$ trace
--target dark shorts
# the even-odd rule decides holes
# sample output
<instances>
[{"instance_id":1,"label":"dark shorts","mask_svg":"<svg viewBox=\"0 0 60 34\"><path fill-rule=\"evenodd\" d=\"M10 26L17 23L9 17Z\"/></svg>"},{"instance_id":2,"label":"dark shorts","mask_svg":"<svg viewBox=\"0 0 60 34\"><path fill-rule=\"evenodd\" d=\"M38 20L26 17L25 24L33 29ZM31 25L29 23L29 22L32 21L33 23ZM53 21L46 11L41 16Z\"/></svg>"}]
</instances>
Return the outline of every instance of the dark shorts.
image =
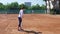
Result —
<instances>
[{"instance_id":1,"label":"dark shorts","mask_svg":"<svg viewBox=\"0 0 60 34\"><path fill-rule=\"evenodd\" d=\"M18 22L19 20L18 26L21 27L22 19L21 17L18 17Z\"/></svg>"}]
</instances>

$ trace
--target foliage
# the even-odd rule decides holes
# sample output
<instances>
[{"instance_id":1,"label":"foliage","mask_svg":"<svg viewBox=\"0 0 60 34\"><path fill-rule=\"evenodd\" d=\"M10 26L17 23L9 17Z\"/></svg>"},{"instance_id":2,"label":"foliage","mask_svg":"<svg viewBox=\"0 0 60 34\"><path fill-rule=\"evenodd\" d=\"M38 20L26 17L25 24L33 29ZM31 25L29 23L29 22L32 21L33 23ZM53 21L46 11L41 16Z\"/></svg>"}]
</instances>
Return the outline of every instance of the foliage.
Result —
<instances>
[{"instance_id":1,"label":"foliage","mask_svg":"<svg viewBox=\"0 0 60 34\"><path fill-rule=\"evenodd\" d=\"M4 6L1 2L0 5L0 9L18 9L23 8L33 10L31 9L36 10L45 9L45 6L41 6L38 4L34 5L30 7L27 7L27 6L23 4L19 4L16 2L12 2L12 3L5 5Z\"/></svg>"},{"instance_id":2,"label":"foliage","mask_svg":"<svg viewBox=\"0 0 60 34\"><path fill-rule=\"evenodd\" d=\"M0 4L0 8L2 11L5 7L1 2Z\"/></svg>"}]
</instances>

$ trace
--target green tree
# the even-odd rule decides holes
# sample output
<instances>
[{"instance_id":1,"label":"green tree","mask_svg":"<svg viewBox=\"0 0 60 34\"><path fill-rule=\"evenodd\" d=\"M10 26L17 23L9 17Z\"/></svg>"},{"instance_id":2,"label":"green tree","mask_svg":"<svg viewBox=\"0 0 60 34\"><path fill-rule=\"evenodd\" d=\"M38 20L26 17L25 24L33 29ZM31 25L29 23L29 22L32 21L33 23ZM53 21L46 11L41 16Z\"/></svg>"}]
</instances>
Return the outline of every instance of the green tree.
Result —
<instances>
[{"instance_id":1,"label":"green tree","mask_svg":"<svg viewBox=\"0 0 60 34\"><path fill-rule=\"evenodd\" d=\"M27 9L29 8L25 5L24 4L20 4L19 7L19 9L23 8Z\"/></svg>"},{"instance_id":2,"label":"green tree","mask_svg":"<svg viewBox=\"0 0 60 34\"><path fill-rule=\"evenodd\" d=\"M3 5L1 2L0 5Z\"/></svg>"},{"instance_id":3,"label":"green tree","mask_svg":"<svg viewBox=\"0 0 60 34\"><path fill-rule=\"evenodd\" d=\"M11 8L18 8L18 3L17 2L13 2L12 4L11 2Z\"/></svg>"},{"instance_id":4,"label":"green tree","mask_svg":"<svg viewBox=\"0 0 60 34\"><path fill-rule=\"evenodd\" d=\"M10 4L6 4L8 5L5 5L5 9L10 9Z\"/></svg>"},{"instance_id":5,"label":"green tree","mask_svg":"<svg viewBox=\"0 0 60 34\"><path fill-rule=\"evenodd\" d=\"M48 0L44 0L42 1L46 1Z\"/></svg>"},{"instance_id":6,"label":"green tree","mask_svg":"<svg viewBox=\"0 0 60 34\"><path fill-rule=\"evenodd\" d=\"M47 6L43 5L41 7L42 10L46 9L46 7Z\"/></svg>"},{"instance_id":7,"label":"green tree","mask_svg":"<svg viewBox=\"0 0 60 34\"><path fill-rule=\"evenodd\" d=\"M18 9L18 3L16 2L11 2L13 3L9 4L6 5L7 9Z\"/></svg>"},{"instance_id":8,"label":"green tree","mask_svg":"<svg viewBox=\"0 0 60 34\"><path fill-rule=\"evenodd\" d=\"M0 4L0 8L1 10L5 9L5 7L1 2Z\"/></svg>"},{"instance_id":9,"label":"green tree","mask_svg":"<svg viewBox=\"0 0 60 34\"><path fill-rule=\"evenodd\" d=\"M34 10L38 10L41 9L39 4L35 4L37 5L33 5L31 8Z\"/></svg>"},{"instance_id":10,"label":"green tree","mask_svg":"<svg viewBox=\"0 0 60 34\"><path fill-rule=\"evenodd\" d=\"M46 7L47 5L47 0L42 0L45 1ZM47 10L47 7L46 8Z\"/></svg>"}]
</instances>

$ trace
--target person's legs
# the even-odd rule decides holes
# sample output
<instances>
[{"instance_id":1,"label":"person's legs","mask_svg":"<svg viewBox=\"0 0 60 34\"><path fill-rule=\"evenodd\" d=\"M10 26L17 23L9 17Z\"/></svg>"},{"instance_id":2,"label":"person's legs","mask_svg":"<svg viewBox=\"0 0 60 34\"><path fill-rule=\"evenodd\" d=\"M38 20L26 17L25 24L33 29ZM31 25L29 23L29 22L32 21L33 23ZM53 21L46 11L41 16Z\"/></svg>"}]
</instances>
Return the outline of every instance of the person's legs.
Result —
<instances>
[{"instance_id":1,"label":"person's legs","mask_svg":"<svg viewBox=\"0 0 60 34\"><path fill-rule=\"evenodd\" d=\"M20 17L18 17L19 24L18 25L18 30L21 30L22 29L21 25L22 21L22 18Z\"/></svg>"}]
</instances>

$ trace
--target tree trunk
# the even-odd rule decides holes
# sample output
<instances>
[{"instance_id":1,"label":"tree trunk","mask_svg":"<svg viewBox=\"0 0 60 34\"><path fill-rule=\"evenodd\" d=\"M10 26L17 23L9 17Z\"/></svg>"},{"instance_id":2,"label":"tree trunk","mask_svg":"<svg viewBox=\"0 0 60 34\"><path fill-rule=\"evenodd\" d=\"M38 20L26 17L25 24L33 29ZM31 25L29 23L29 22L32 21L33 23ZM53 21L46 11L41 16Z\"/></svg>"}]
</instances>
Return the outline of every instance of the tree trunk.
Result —
<instances>
[{"instance_id":1,"label":"tree trunk","mask_svg":"<svg viewBox=\"0 0 60 34\"><path fill-rule=\"evenodd\" d=\"M50 9L53 9L53 5L51 0L49 1Z\"/></svg>"},{"instance_id":2,"label":"tree trunk","mask_svg":"<svg viewBox=\"0 0 60 34\"><path fill-rule=\"evenodd\" d=\"M49 3L50 5L49 1L46 1L47 5L47 14L50 14L50 6Z\"/></svg>"}]
</instances>

